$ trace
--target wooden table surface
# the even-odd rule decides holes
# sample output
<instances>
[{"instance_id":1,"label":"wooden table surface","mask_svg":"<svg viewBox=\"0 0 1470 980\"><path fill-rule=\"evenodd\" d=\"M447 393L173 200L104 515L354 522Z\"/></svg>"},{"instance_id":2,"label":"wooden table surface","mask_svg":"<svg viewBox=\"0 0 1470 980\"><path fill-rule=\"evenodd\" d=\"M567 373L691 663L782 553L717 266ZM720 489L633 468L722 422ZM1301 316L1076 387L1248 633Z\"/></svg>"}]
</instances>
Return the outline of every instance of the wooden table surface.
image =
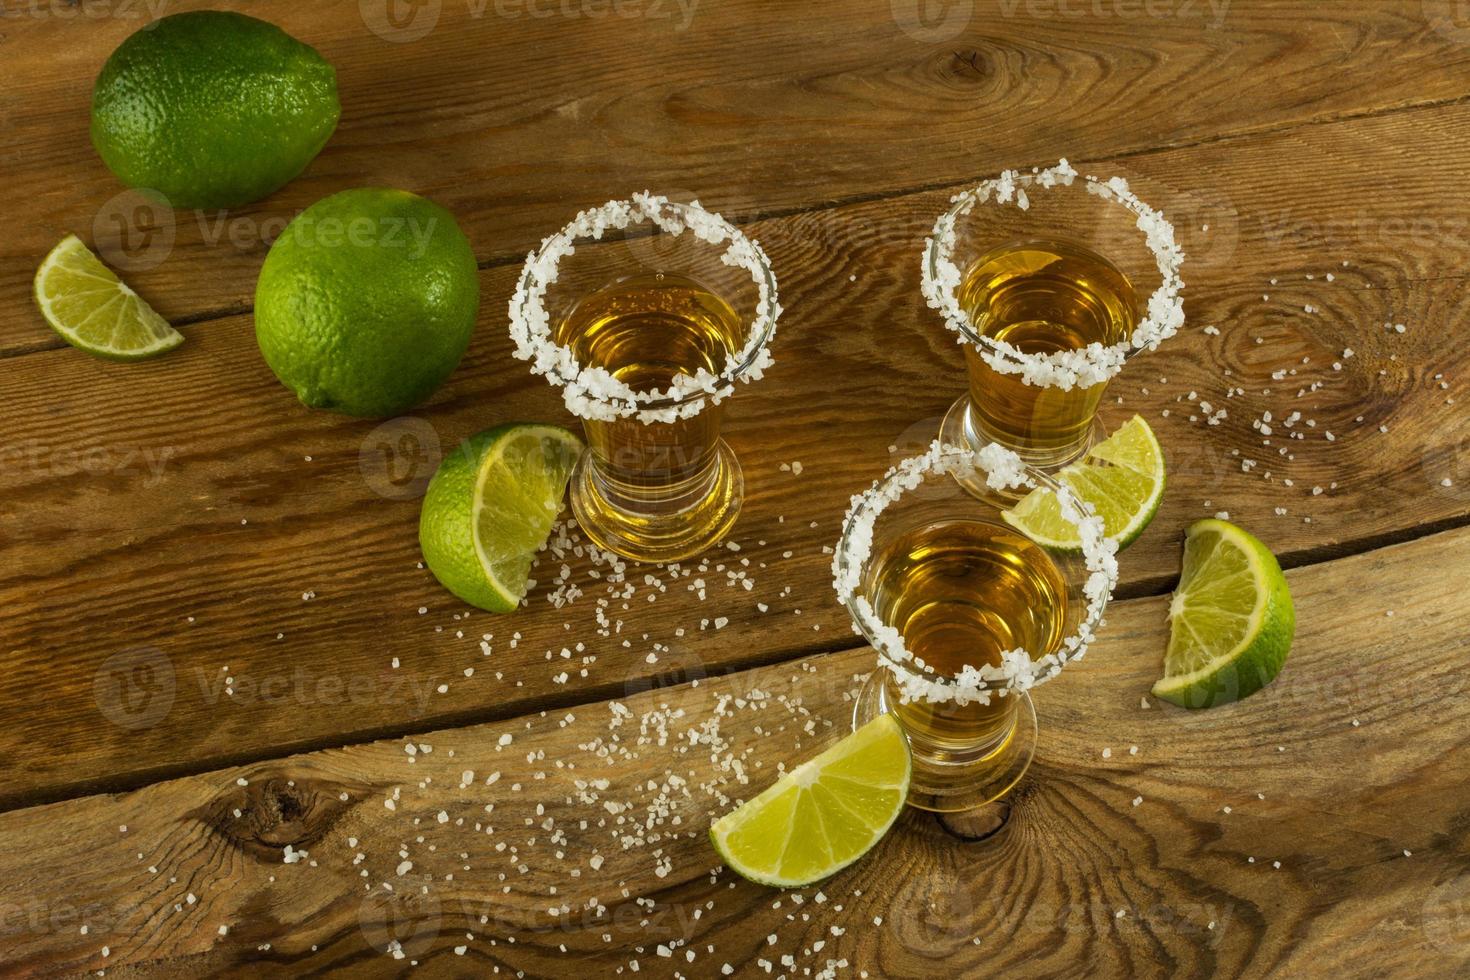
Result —
<instances>
[{"instance_id":1,"label":"wooden table surface","mask_svg":"<svg viewBox=\"0 0 1470 980\"><path fill-rule=\"evenodd\" d=\"M1470 969L1470 609L1470 344L1464 270L1470 258L1470 19L1456 0L1157 0L722 0L235 3L317 47L339 71L341 127L308 172L263 202L225 214L149 210L106 171L87 139L90 86L106 56L157 3L0 2L0 412L0 703L0 975L390 974L568 976L1464 976ZM909 813L871 856L819 887L779 895L722 871L704 835L709 821L845 731L855 684L872 663L831 594L828 552L850 496L926 441L964 383L958 350L918 291L920 241L952 193L997 171L1066 157L1088 173L1121 174L1173 220L1186 252L1186 327L1160 351L1132 362L1108 394L1108 424L1142 412L1167 450L1170 489L1155 522L1127 554L1103 640L1036 697L1043 729L1036 764L1007 807L963 820ZM654 585L638 567L612 586L579 555L566 559L584 595L557 609L543 586L511 617L463 606L417 564L418 495L439 457L470 433L508 419L568 420L555 392L511 358L504 309L521 256L578 210L644 187L704 202L742 224L772 255L785 308L769 375L732 402L727 435L744 463L750 497L729 549ZM470 354L434 399L404 418L365 422L305 409L270 375L252 339L251 296L268 244L292 215L329 192L363 184L410 188L453 210L479 257L484 301ZM1193 714L1153 700L1184 526L1220 510L1259 535L1287 566L1300 620L1292 658L1275 684L1240 704ZM78 232L188 337L177 352L139 365L105 363L63 345L32 308L29 279L50 245ZM1201 400L1229 415L1207 426Z\"/></svg>"}]
</instances>

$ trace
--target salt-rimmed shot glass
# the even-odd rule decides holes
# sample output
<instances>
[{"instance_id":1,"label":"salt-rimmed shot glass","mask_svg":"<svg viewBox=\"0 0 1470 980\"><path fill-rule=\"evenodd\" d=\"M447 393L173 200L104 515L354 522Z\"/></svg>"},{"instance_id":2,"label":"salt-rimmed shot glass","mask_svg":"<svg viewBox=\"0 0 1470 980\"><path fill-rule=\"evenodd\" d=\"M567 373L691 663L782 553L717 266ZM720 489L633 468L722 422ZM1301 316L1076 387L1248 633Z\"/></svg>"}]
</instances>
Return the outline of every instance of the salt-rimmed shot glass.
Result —
<instances>
[{"instance_id":1,"label":"salt-rimmed shot glass","mask_svg":"<svg viewBox=\"0 0 1470 980\"><path fill-rule=\"evenodd\" d=\"M572 510L583 532L599 546L640 562L671 562L694 556L720 541L735 523L745 495L741 466L720 434L724 405L739 385L758 379L771 361L768 347L780 312L775 279L762 248L717 214L645 193L583 212L528 256L510 305L510 330L517 356L561 389L567 408L582 420L588 447L570 480Z\"/></svg>"},{"instance_id":2,"label":"salt-rimmed shot glass","mask_svg":"<svg viewBox=\"0 0 1470 980\"><path fill-rule=\"evenodd\" d=\"M952 198L952 207L938 218L925 247L922 266L923 291L928 304L940 313L964 349L969 389L953 405L941 425L940 441L977 450L992 442L1015 452L1028 464L1050 473L1076 460L1104 436L1096 414L1107 384L1134 354L1156 348L1183 324L1180 271L1183 255L1164 216L1134 195L1124 180L1079 175L1064 159L1056 167L1024 173L1008 171Z\"/></svg>"},{"instance_id":3,"label":"salt-rimmed shot glass","mask_svg":"<svg viewBox=\"0 0 1470 980\"><path fill-rule=\"evenodd\" d=\"M915 760L908 804L927 811L954 812L975 808L1006 795L1026 773L1036 749L1037 721L1029 690L1083 655L1096 630L1117 578L1116 545L1104 538L1101 520L1086 514L1070 490L993 443L977 454L964 447L947 447L936 441L925 454L905 460L852 502L834 558L834 585L858 632L878 651L878 665L862 688L854 708L854 728L890 711L906 733ZM1008 523L1004 513L1017 493L1038 488L1058 494L1063 514L1079 531L1082 553L1056 551L1038 545ZM982 497L969 492L970 484L985 488Z\"/></svg>"}]
</instances>

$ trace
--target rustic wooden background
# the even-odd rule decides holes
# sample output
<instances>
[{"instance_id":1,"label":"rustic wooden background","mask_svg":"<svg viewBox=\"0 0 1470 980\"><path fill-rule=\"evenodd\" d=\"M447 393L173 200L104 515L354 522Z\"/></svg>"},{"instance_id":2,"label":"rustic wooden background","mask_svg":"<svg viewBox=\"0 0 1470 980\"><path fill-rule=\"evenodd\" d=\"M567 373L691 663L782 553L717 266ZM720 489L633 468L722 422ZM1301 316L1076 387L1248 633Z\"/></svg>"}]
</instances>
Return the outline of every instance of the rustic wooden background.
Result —
<instances>
[{"instance_id":1,"label":"rustic wooden background","mask_svg":"<svg viewBox=\"0 0 1470 980\"><path fill-rule=\"evenodd\" d=\"M104 59L158 3L0 1L0 412L0 702L0 975L397 974L582 976L858 975L1463 975L1470 970L1470 602L1470 352L1465 269L1470 257L1470 14L1456 1L815 0L347 2L228 4L279 24L337 65L344 111L338 133L305 175L265 201L229 214L149 211L102 167L86 135L91 84ZM874 854L820 888L782 896L721 873L703 834L721 792L741 799L842 732L855 680L870 664L829 592L828 554L849 496L925 441L963 384L959 352L918 295L919 242L951 193L1004 167L1049 164L1064 154L1088 172L1122 174L1172 218L1189 255L1186 329L1115 382L1105 416L1146 415L1167 450L1171 488L1155 523L1127 554L1104 642L1036 697L1044 728L1037 764L1006 810L966 821L910 813ZM608 605L622 632L599 636L588 565L570 563L587 596L558 610L540 593L514 618L467 610L417 567L417 494L439 455L469 433L508 418L564 419L556 394L509 355L504 309L521 256L578 209L644 187L702 201L745 225L775 260L785 309L770 375L734 401L727 434L745 463L750 499L731 552L711 557L705 602L679 581ZM272 378L253 343L250 298L268 243L289 217L329 192L371 183L429 195L455 213L480 256L485 304L471 352L444 388L412 416L379 424L306 411ZM1296 649L1278 682L1245 703L1197 714L1152 702L1183 527L1221 509L1264 539L1287 565L1300 616ZM106 364L62 345L28 299L34 266L69 231L95 245L189 340L178 352L141 365ZM625 851L606 803L621 804L665 839ZM713 745L680 739L731 699ZM730 756L744 758L750 786L731 781ZM1229 415L1207 426L1198 399ZM1272 411L1270 446L1253 425ZM610 731L616 701L632 719Z\"/></svg>"}]
</instances>

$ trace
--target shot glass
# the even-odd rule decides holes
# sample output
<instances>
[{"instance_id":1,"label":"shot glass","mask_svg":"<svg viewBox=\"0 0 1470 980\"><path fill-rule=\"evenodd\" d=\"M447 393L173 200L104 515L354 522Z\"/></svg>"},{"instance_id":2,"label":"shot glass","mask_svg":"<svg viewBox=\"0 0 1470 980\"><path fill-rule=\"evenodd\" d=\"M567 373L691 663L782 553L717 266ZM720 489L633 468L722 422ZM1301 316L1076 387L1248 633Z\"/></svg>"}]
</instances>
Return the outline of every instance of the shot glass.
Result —
<instances>
[{"instance_id":1,"label":"shot glass","mask_svg":"<svg viewBox=\"0 0 1470 980\"><path fill-rule=\"evenodd\" d=\"M1036 749L1037 722L1029 691L1083 655L1096 630L1117 579L1116 545L1104 538L1101 520L1086 514L1069 490L1009 451L992 444L979 454L935 442L927 453L904 461L852 502L834 558L834 585L858 632L878 651L878 662L854 705L854 728L891 711L907 735L914 759L909 805L938 813L968 810L1005 796L1027 771ZM1050 550L1008 523L1004 512L1018 493L1038 491L1057 494L1065 518L1077 528L1083 545L1081 554ZM968 492L971 484L986 488L984 497Z\"/></svg>"},{"instance_id":2,"label":"shot glass","mask_svg":"<svg viewBox=\"0 0 1470 980\"><path fill-rule=\"evenodd\" d=\"M561 389L567 408L582 420L588 446L571 479L570 503L581 530L600 547L641 562L671 562L697 555L723 539L736 522L745 494L740 462L721 436L725 403L741 384L757 380L772 361L768 349L780 312L775 277L761 247L716 213L644 193L583 212L529 255L509 307L516 356Z\"/></svg>"},{"instance_id":3,"label":"shot glass","mask_svg":"<svg viewBox=\"0 0 1470 980\"><path fill-rule=\"evenodd\" d=\"M1131 192L1125 180L1080 176L1064 160L1055 167L1023 174L1010 171L953 197L952 207L938 218L924 251L922 275L925 300L940 313L964 349L968 389L952 406L941 425L940 442L977 450L992 442L1015 452L1028 464L1052 473L1084 455L1105 434L1096 415L1108 383L1135 354L1156 348L1183 323L1180 270L1183 258L1168 220Z\"/></svg>"}]
</instances>

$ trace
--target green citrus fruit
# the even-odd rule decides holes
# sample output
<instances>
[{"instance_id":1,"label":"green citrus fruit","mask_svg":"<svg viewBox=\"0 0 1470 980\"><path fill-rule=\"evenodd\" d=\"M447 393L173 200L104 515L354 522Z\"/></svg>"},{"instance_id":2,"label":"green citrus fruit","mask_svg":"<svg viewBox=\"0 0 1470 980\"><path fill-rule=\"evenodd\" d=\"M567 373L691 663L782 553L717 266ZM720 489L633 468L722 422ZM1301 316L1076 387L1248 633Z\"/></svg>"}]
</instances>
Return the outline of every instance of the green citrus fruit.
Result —
<instances>
[{"instance_id":1,"label":"green citrus fruit","mask_svg":"<svg viewBox=\"0 0 1470 980\"><path fill-rule=\"evenodd\" d=\"M892 715L885 713L814 758L780 777L771 787L713 823L710 832L712 844L728 866L750 881L778 887L799 887L824 879L857 860L880 841L903 811L911 778L911 755L905 735Z\"/></svg>"},{"instance_id":2,"label":"green citrus fruit","mask_svg":"<svg viewBox=\"0 0 1470 980\"><path fill-rule=\"evenodd\" d=\"M117 360L137 360L170 350L183 343L184 337L111 271L74 235L68 235L48 254L34 276L33 295L46 321L67 343L100 357Z\"/></svg>"},{"instance_id":3,"label":"green citrus fruit","mask_svg":"<svg viewBox=\"0 0 1470 980\"><path fill-rule=\"evenodd\" d=\"M1165 488L1165 465L1162 450L1151 428L1141 416L1136 415L1107 438L1092 448L1083 459L1061 470L1057 478L1103 520L1105 534L1118 542L1120 550L1134 542L1150 524L1159 508ZM1049 489L1037 488L1002 515L1006 521L1043 546L1067 552L1081 552L1081 542L1075 526L1065 518L1055 495Z\"/></svg>"},{"instance_id":4,"label":"green citrus fruit","mask_svg":"<svg viewBox=\"0 0 1470 980\"><path fill-rule=\"evenodd\" d=\"M1287 582L1275 557L1259 540L1237 526L1216 518L1195 522L1187 531L1181 580L1173 595L1169 612L1171 631L1164 664L1165 674L1153 687L1154 695L1184 707L1199 708L1234 702L1259 690L1275 678L1286 661L1295 634L1294 607Z\"/></svg>"},{"instance_id":5,"label":"green citrus fruit","mask_svg":"<svg viewBox=\"0 0 1470 980\"><path fill-rule=\"evenodd\" d=\"M576 435L558 426L514 423L497 427L467 439L441 463L431 480L422 504L419 535L424 560L439 582L464 601L491 612L513 612L526 593L533 558L546 541L562 505L568 480L584 445Z\"/></svg>"},{"instance_id":6,"label":"green citrus fruit","mask_svg":"<svg viewBox=\"0 0 1470 980\"><path fill-rule=\"evenodd\" d=\"M127 185L155 192L176 208L225 208L261 199L298 175L322 149L335 128L340 112L334 68L313 49L269 23L238 13L199 11L170 15L136 32L121 44L104 65L93 90L91 136L95 147L109 169Z\"/></svg>"},{"instance_id":7,"label":"green citrus fruit","mask_svg":"<svg viewBox=\"0 0 1470 980\"><path fill-rule=\"evenodd\" d=\"M427 398L455 369L471 337L479 306L479 286L474 252L449 211L410 192L372 188L344 191L318 202L294 219L271 248L260 274L255 297L256 337L265 359L278 378L307 405L370 418L397 415Z\"/></svg>"}]
</instances>

